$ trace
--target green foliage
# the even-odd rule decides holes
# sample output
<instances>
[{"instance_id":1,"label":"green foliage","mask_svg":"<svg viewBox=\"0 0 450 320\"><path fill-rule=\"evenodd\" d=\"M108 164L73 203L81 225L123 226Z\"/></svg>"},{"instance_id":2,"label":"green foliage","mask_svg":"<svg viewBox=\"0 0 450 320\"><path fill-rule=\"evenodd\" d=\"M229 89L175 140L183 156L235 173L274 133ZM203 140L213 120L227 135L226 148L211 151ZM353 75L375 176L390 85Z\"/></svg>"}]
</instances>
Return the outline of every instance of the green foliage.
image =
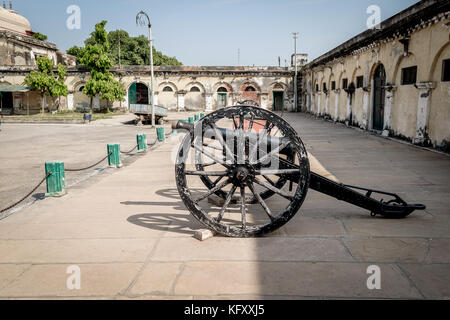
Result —
<instances>
[{"instance_id":1,"label":"green foliage","mask_svg":"<svg viewBox=\"0 0 450 320\"><path fill-rule=\"evenodd\" d=\"M85 42L86 49L89 46L93 46L97 43L101 42L106 44L105 48L105 52L111 60L112 65L125 65L150 65L150 54L149 41L145 36L131 37L126 31L122 30L111 31L105 38L106 31L104 27L107 22L103 21L98 26L97 24L96 29ZM183 64L174 57L169 57L158 51L153 46L154 66L180 66ZM85 48L74 46L67 51L67 53L76 56L79 64L83 64L79 58L83 56ZM120 62L119 59L119 38L120 40Z\"/></svg>"},{"instance_id":2,"label":"green foliage","mask_svg":"<svg viewBox=\"0 0 450 320\"><path fill-rule=\"evenodd\" d=\"M31 87L32 91L38 91L40 95L44 98L47 96L54 97L67 96L68 92L67 86L65 84L65 78L67 71L66 67L58 63L56 76L53 71L53 62L47 57L44 56L37 59L37 64L38 70L32 71L25 79L25 84ZM43 104L43 110L46 105Z\"/></svg>"},{"instance_id":3,"label":"green foliage","mask_svg":"<svg viewBox=\"0 0 450 320\"><path fill-rule=\"evenodd\" d=\"M112 66L112 63L108 55L109 45L107 33L105 29L106 21L103 21L95 26L95 30L91 35L90 40L82 52L79 58L80 63L87 67L90 71L91 77L84 86L83 93L91 98L91 114L93 111L93 107L92 98L98 95L102 99L109 101L123 101L126 93L122 83L115 80L109 70Z\"/></svg>"},{"instance_id":4,"label":"green foliage","mask_svg":"<svg viewBox=\"0 0 450 320\"><path fill-rule=\"evenodd\" d=\"M37 40L45 41L49 38L47 36L38 32L34 34L33 33L32 38L33 38Z\"/></svg>"}]
</instances>

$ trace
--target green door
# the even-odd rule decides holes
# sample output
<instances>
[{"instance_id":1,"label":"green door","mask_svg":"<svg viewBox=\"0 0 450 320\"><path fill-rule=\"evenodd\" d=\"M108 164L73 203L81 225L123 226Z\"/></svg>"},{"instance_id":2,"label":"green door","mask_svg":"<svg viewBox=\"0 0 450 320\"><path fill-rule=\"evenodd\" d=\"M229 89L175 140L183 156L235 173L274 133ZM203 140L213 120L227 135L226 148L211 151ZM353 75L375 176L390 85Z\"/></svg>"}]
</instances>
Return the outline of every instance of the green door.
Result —
<instances>
[{"instance_id":1,"label":"green door","mask_svg":"<svg viewBox=\"0 0 450 320\"><path fill-rule=\"evenodd\" d=\"M136 88L137 88L136 83L133 83L130 87L128 92L128 96L129 106L131 105L129 104L135 104L137 103L137 99Z\"/></svg>"},{"instance_id":2,"label":"green door","mask_svg":"<svg viewBox=\"0 0 450 320\"><path fill-rule=\"evenodd\" d=\"M221 108L225 108L227 104L227 94L225 93L218 93L218 106L219 110Z\"/></svg>"}]
</instances>

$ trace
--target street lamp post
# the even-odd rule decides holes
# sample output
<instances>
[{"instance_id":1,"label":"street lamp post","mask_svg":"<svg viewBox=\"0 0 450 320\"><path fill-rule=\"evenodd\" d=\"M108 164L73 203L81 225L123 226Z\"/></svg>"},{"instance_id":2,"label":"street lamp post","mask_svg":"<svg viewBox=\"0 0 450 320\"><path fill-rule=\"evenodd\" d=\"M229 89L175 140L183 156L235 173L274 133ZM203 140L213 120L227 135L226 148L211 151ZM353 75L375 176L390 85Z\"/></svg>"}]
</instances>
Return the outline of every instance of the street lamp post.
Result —
<instances>
[{"instance_id":1,"label":"street lamp post","mask_svg":"<svg viewBox=\"0 0 450 320\"><path fill-rule=\"evenodd\" d=\"M148 15L143 11L141 11L137 14L136 19L136 24L139 26L148 26L149 32L150 57L151 75L151 94L152 116L152 126L155 127L155 116L154 95L154 76L153 55L153 41L151 27L150 19Z\"/></svg>"},{"instance_id":2,"label":"street lamp post","mask_svg":"<svg viewBox=\"0 0 450 320\"><path fill-rule=\"evenodd\" d=\"M294 59L293 59L295 66L295 70L294 89L294 112L297 112L298 110L298 73L297 54L297 46L298 32L294 32L293 34L294 38L294 45L295 49L294 54Z\"/></svg>"}]
</instances>

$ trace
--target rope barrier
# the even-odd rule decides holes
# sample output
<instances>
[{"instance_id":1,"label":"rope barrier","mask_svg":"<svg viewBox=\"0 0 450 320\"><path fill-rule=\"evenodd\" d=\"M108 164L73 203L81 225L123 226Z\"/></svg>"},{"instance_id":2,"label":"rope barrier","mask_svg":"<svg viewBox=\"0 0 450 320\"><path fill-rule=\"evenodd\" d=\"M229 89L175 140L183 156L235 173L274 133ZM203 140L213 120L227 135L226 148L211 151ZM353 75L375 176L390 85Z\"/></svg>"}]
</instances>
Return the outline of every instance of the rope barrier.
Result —
<instances>
[{"instance_id":1,"label":"rope barrier","mask_svg":"<svg viewBox=\"0 0 450 320\"><path fill-rule=\"evenodd\" d=\"M35 192L43 183L51 174L51 172L48 172L47 174L39 183L35 188L20 200L15 203L4 209L0 210L0 214L5 212L8 211L16 206L21 203Z\"/></svg>"},{"instance_id":2,"label":"rope barrier","mask_svg":"<svg viewBox=\"0 0 450 320\"><path fill-rule=\"evenodd\" d=\"M90 166L84 168L76 169L65 169L66 172L77 172L87 170L92 168L96 166L108 158L113 152L110 152L107 156L101 159L101 160L94 164Z\"/></svg>"}]
</instances>

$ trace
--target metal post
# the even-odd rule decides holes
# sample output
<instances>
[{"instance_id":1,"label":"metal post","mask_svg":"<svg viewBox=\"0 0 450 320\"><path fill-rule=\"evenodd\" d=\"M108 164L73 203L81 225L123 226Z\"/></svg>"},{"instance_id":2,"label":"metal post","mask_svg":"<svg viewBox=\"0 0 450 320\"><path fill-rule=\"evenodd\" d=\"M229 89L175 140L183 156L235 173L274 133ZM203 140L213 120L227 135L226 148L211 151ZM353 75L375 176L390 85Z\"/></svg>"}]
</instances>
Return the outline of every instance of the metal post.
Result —
<instances>
[{"instance_id":1,"label":"metal post","mask_svg":"<svg viewBox=\"0 0 450 320\"><path fill-rule=\"evenodd\" d=\"M295 70L294 89L294 112L297 112L298 104L298 83L297 85L298 77L298 73L297 54L297 44L298 32L295 32L293 33L294 37L294 44L295 42L294 48L295 46L294 57Z\"/></svg>"},{"instance_id":2,"label":"metal post","mask_svg":"<svg viewBox=\"0 0 450 320\"><path fill-rule=\"evenodd\" d=\"M154 78L153 57L153 41L151 27L150 19L148 15L143 11L141 11L137 14L136 19L136 24L142 26L143 26L147 25L149 29L149 36L150 56L151 78L151 95L152 115L152 127L155 127L155 118L154 97Z\"/></svg>"},{"instance_id":3,"label":"metal post","mask_svg":"<svg viewBox=\"0 0 450 320\"><path fill-rule=\"evenodd\" d=\"M153 56L153 41L151 29L151 25L149 23L149 34L150 40L149 38L150 45L150 49L151 77L151 95L152 115L152 125L154 128L156 124L155 119L155 114L154 95L154 70L153 63L154 65Z\"/></svg>"}]
</instances>

